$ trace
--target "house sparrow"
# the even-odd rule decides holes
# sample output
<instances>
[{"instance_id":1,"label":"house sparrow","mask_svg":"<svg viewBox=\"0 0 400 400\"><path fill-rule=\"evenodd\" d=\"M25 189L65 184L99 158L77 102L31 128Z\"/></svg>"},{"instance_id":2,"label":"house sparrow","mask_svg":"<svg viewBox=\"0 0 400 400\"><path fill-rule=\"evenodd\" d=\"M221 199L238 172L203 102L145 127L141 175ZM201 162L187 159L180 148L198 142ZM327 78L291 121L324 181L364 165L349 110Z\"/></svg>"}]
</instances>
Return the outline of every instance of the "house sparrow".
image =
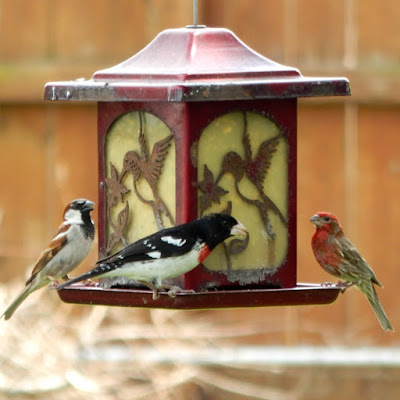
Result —
<instances>
[{"instance_id":1,"label":"house sparrow","mask_svg":"<svg viewBox=\"0 0 400 400\"><path fill-rule=\"evenodd\" d=\"M162 284L164 280L176 277L188 272L204 261L215 247L229 237L238 234L245 234L247 229L234 218L225 214L208 214L197 220L181 225L162 230L139 240L113 255L98 261L95 268L58 286L57 291L72 284L89 278L126 277L133 279L153 290L153 300L159 298L158 289L165 288L172 288ZM167 293L172 297L180 288L174 287Z\"/></svg>"},{"instance_id":2,"label":"house sparrow","mask_svg":"<svg viewBox=\"0 0 400 400\"><path fill-rule=\"evenodd\" d=\"M366 261L345 235L336 216L326 212L319 212L311 217L310 221L316 226L316 230L312 238L312 248L316 259L325 271L345 281L339 283L342 287L346 288L354 285L365 295L377 317L383 330L394 331L378 299L374 284L383 287Z\"/></svg>"},{"instance_id":3,"label":"house sparrow","mask_svg":"<svg viewBox=\"0 0 400 400\"><path fill-rule=\"evenodd\" d=\"M26 283L26 286L13 302L1 316L8 320L24 300L33 292L45 286L58 278L68 279L67 274L80 264L88 254L94 239L95 229L93 222L90 217L90 213L93 209L94 203L84 199L77 199L69 203L63 212L64 220L47 248L41 254L35 265L30 277Z\"/></svg>"}]
</instances>

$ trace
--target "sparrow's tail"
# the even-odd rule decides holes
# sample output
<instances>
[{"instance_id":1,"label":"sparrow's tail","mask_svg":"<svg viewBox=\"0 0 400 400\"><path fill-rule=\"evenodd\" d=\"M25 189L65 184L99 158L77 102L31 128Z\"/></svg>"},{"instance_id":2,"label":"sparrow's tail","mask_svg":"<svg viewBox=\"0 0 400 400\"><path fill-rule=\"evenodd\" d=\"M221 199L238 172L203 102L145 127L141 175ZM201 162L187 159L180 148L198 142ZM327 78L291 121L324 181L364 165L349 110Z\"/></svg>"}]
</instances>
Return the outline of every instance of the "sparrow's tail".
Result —
<instances>
[{"instance_id":1,"label":"sparrow's tail","mask_svg":"<svg viewBox=\"0 0 400 400\"><path fill-rule=\"evenodd\" d=\"M25 288L21 291L17 297L1 316L0 319L3 317L7 320L10 319L13 314L22 303L33 291L37 290L42 287L49 283L51 281L47 281L42 284L38 285L35 281L32 281L32 282L25 286Z\"/></svg>"},{"instance_id":2,"label":"sparrow's tail","mask_svg":"<svg viewBox=\"0 0 400 400\"><path fill-rule=\"evenodd\" d=\"M83 281L87 279L98 277L108 272L109 270L106 266L106 264L100 264L100 265L90 271L89 271L69 280L55 287L56 290L60 290L75 283Z\"/></svg>"},{"instance_id":3,"label":"sparrow's tail","mask_svg":"<svg viewBox=\"0 0 400 400\"><path fill-rule=\"evenodd\" d=\"M372 282L368 281L368 283L359 286L360 290L364 293L372 308L375 313L378 320L383 330L388 331L394 331L394 330L387 317L380 303L376 292L374 286Z\"/></svg>"}]
</instances>

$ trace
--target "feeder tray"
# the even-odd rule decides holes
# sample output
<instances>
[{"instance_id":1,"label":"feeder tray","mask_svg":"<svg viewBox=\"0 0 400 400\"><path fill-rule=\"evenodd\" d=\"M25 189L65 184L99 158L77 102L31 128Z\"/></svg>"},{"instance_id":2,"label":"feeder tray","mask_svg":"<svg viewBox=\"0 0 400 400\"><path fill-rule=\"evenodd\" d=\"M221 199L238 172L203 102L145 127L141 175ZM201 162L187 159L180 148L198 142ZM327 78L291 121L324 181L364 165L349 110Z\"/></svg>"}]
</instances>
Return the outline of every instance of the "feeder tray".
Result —
<instances>
[{"instance_id":1,"label":"feeder tray","mask_svg":"<svg viewBox=\"0 0 400 400\"><path fill-rule=\"evenodd\" d=\"M222 290L191 293L192 292L178 292L173 299L165 292L160 292L160 297L156 300L152 300L152 291L134 289L107 289L94 286L86 286L79 283L58 291L61 300L67 303L131 307L135 307L194 310L199 309L277 306L316 305L331 304L336 300L342 288L335 285L325 286L318 284L299 283L295 288L233 290Z\"/></svg>"}]
</instances>

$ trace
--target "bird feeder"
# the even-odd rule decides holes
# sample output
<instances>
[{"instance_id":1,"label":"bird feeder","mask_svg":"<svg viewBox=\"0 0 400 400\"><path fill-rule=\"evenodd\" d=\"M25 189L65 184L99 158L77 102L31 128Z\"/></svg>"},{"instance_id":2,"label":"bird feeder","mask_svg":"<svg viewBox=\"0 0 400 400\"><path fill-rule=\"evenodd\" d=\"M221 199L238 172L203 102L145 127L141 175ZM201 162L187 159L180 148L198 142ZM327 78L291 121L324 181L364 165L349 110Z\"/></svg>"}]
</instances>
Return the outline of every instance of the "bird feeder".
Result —
<instances>
[{"instance_id":1,"label":"bird feeder","mask_svg":"<svg viewBox=\"0 0 400 400\"><path fill-rule=\"evenodd\" d=\"M210 212L223 212L232 215L246 226L249 234L246 238L229 240L216 248L203 264L173 282L186 290L172 298L163 293L158 300L152 300L151 290L121 285L117 288L74 285L58 292L65 302L94 304L185 309L331 303L337 298L340 289L298 283L296 275L296 227L297 97L350 95L349 80L342 78L306 78L296 69L273 62L252 50L227 29L191 26L186 28L165 30L141 51L125 61L108 69L95 72L90 80L47 83L45 89L45 100L96 101L98 106L99 212L98 220L99 258L115 253L128 244L160 229L190 221Z\"/></svg>"}]
</instances>

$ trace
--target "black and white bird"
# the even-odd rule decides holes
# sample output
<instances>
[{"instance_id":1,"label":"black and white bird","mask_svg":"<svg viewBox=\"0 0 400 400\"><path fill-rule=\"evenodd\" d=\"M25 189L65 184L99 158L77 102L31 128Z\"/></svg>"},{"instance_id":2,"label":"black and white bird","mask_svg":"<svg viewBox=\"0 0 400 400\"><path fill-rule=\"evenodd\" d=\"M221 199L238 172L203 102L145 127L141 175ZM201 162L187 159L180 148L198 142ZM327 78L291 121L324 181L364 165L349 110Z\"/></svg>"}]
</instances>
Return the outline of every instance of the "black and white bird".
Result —
<instances>
[{"instance_id":1,"label":"black and white bird","mask_svg":"<svg viewBox=\"0 0 400 400\"><path fill-rule=\"evenodd\" d=\"M159 297L158 290L164 288L171 288L163 284L163 280L174 278L190 271L203 262L213 249L226 239L237 234L247 234L244 226L231 216L224 214L208 214L194 221L159 231L135 242L113 255L98 261L95 268L58 286L57 291L77 282L92 278L126 277L137 281L153 290L153 300ZM172 297L179 288L175 288L167 293Z\"/></svg>"},{"instance_id":2,"label":"black and white bird","mask_svg":"<svg viewBox=\"0 0 400 400\"><path fill-rule=\"evenodd\" d=\"M88 254L92 245L95 233L95 228L89 213L93 210L94 203L85 199L76 199L69 203L66 207L63 214L64 220L59 227L49 245L40 255L27 282L25 287L13 302L1 316L8 320L25 299L33 292L47 285L52 282L56 283L58 278L68 279L68 274L79 265Z\"/></svg>"}]
</instances>

